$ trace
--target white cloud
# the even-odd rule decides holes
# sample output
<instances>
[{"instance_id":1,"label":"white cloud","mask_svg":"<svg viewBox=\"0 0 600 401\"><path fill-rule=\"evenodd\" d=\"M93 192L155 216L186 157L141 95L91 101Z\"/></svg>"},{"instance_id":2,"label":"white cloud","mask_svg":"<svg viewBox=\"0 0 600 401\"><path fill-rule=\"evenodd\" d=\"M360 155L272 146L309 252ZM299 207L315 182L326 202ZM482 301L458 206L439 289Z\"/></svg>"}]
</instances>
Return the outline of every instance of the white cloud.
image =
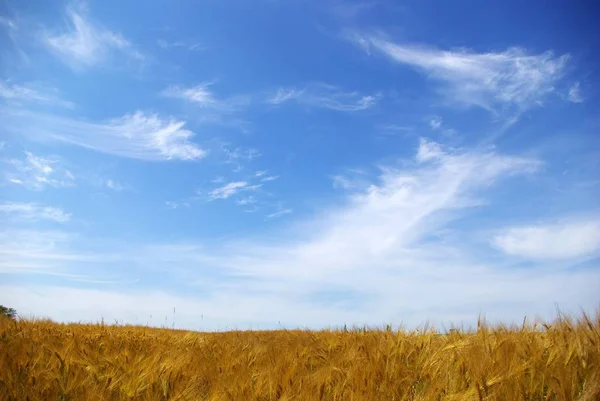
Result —
<instances>
[{"instance_id":1,"label":"white cloud","mask_svg":"<svg viewBox=\"0 0 600 401\"><path fill-rule=\"evenodd\" d=\"M235 166L233 170L235 172L239 172L243 170L250 163L254 160L262 156L262 154L259 150L252 148L241 148L243 147L230 148L226 145L222 145L221 150L225 157L225 163ZM254 176L259 177L259 175L257 174Z\"/></svg>"},{"instance_id":2,"label":"white cloud","mask_svg":"<svg viewBox=\"0 0 600 401\"><path fill-rule=\"evenodd\" d=\"M162 96L178 99L180 99L205 109L208 109L222 113L230 113L238 110L242 107L247 105L249 101L245 96L236 96L225 99L220 99L209 89L213 82L204 82L194 86L189 87L175 86L170 86L161 92Z\"/></svg>"},{"instance_id":3,"label":"white cloud","mask_svg":"<svg viewBox=\"0 0 600 401\"><path fill-rule=\"evenodd\" d=\"M284 216L284 215L292 213L294 211L291 209L283 209L278 211L267 215L266 218L269 219L278 218Z\"/></svg>"},{"instance_id":4,"label":"white cloud","mask_svg":"<svg viewBox=\"0 0 600 401\"><path fill-rule=\"evenodd\" d=\"M170 86L162 92L163 96L182 99L199 105L205 107L212 107L216 105L217 101L213 93L208 89L212 82L205 82L193 87L185 88L177 86Z\"/></svg>"},{"instance_id":5,"label":"white cloud","mask_svg":"<svg viewBox=\"0 0 600 401\"><path fill-rule=\"evenodd\" d=\"M60 188L75 186L75 177L70 171L62 167L59 158L37 156L30 152L25 152L25 159L21 160L17 159L11 159L3 161L11 167L5 173L5 179L12 184L21 185L34 190L42 190L47 187Z\"/></svg>"},{"instance_id":6,"label":"white cloud","mask_svg":"<svg viewBox=\"0 0 600 401\"><path fill-rule=\"evenodd\" d=\"M245 206L249 205L254 204L257 202L256 198L253 196L249 196L244 198L243 198L236 201L236 203L240 205Z\"/></svg>"},{"instance_id":7,"label":"white cloud","mask_svg":"<svg viewBox=\"0 0 600 401\"><path fill-rule=\"evenodd\" d=\"M61 60L75 70L90 68L103 64L115 53L119 53L133 59L141 60L145 57L138 51L134 49L131 43L120 34L95 25L88 19L83 9L71 6L67 8L66 13L69 20L69 26L62 33L42 32L42 39L45 45Z\"/></svg>"},{"instance_id":8,"label":"white cloud","mask_svg":"<svg viewBox=\"0 0 600 401\"><path fill-rule=\"evenodd\" d=\"M190 203L186 201L177 201L179 202L171 201L165 201L165 204L168 209L176 209L184 207L186 208L190 207Z\"/></svg>"},{"instance_id":9,"label":"white cloud","mask_svg":"<svg viewBox=\"0 0 600 401\"><path fill-rule=\"evenodd\" d=\"M12 30L16 29L16 24L13 20L6 17L0 16L0 25L2 25L6 27L7 29Z\"/></svg>"},{"instance_id":10,"label":"white cloud","mask_svg":"<svg viewBox=\"0 0 600 401\"><path fill-rule=\"evenodd\" d=\"M234 163L240 161L244 161L249 162L261 156L261 152L258 150L253 148L249 148L245 149L240 147L233 149L223 146L222 149L227 159L227 162Z\"/></svg>"},{"instance_id":11,"label":"white cloud","mask_svg":"<svg viewBox=\"0 0 600 401\"><path fill-rule=\"evenodd\" d=\"M557 302L564 311L595 307L598 301L597 286L600 276L598 269L573 271L545 269L540 265L509 269L495 258L478 259L479 252L475 252L459 238L441 240L437 234L446 229L460 229L459 219L481 204L488 188L511 176L535 172L541 163L536 159L502 154L489 150L450 150L423 139L412 158L381 168L381 173L366 186L350 193L344 201L319 210L313 219L293 222L284 230L249 239L151 244L93 241L102 254L91 253L89 243L77 246L81 238L56 239L56 235L19 236L11 232L0 238L0 267L47 272L62 268L66 274L90 265L88 258L112 272L118 267L135 277L141 274L153 277L156 284L116 291L45 286L6 286L0 289L1 302L12 305L22 312L46 315L62 320L111 318L135 324L137 314L171 315L164 309L176 306L180 326L191 328L215 329L227 325L283 323L317 328L354 323L379 324L401 321L411 326L430 320L435 324L452 320L457 324L473 322L482 310L489 319L520 320L525 314L552 317ZM192 297L177 296L157 290L163 277L178 281L180 291L203 295ZM417 155L425 149L436 149L436 156L417 162ZM69 297L82 300L76 304L65 302ZM248 183L231 185L237 189L246 187ZM203 312L208 319L197 322Z\"/></svg>"},{"instance_id":12,"label":"white cloud","mask_svg":"<svg viewBox=\"0 0 600 401\"><path fill-rule=\"evenodd\" d=\"M493 244L507 254L534 260L566 260L584 257L597 256L600 252L600 217L596 215L583 219L568 220L556 223L514 227L508 229L494 237Z\"/></svg>"},{"instance_id":13,"label":"white cloud","mask_svg":"<svg viewBox=\"0 0 600 401\"><path fill-rule=\"evenodd\" d=\"M58 208L47 206L43 206L32 203L5 202L0 204L0 212L6 213L6 214L19 220L28 220L32 221L49 220L60 223L64 223L70 220L71 215Z\"/></svg>"},{"instance_id":14,"label":"white cloud","mask_svg":"<svg viewBox=\"0 0 600 401\"><path fill-rule=\"evenodd\" d=\"M370 187L372 183L368 173L359 169L348 169L344 174L340 174L332 175L331 177L334 189L340 189L348 191L363 191Z\"/></svg>"},{"instance_id":15,"label":"white cloud","mask_svg":"<svg viewBox=\"0 0 600 401\"><path fill-rule=\"evenodd\" d=\"M8 82L0 80L0 97L5 99L6 101L17 105L23 102L31 102L42 103L46 105L73 108L74 104L70 102L60 99L56 90L45 88L37 88L33 85L21 85L11 84Z\"/></svg>"},{"instance_id":16,"label":"white cloud","mask_svg":"<svg viewBox=\"0 0 600 401\"><path fill-rule=\"evenodd\" d=\"M288 101L297 99L303 94L304 90L298 90L293 88L287 89L283 88L279 88L273 96L268 99L268 103L275 104L279 104L284 103Z\"/></svg>"},{"instance_id":17,"label":"white cloud","mask_svg":"<svg viewBox=\"0 0 600 401\"><path fill-rule=\"evenodd\" d=\"M421 46L398 44L375 36L365 37L354 35L353 40L357 37L368 42L370 46L382 52L395 61L412 67L423 72L433 79L443 83L443 93L452 103L470 106L479 106L492 111L499 112L506 108L513 107L520 111L539 105L546 95L554 91L554 84L563 77L568 55L556 57L550 52L531 54L520 48L510 48L502 52L477 53L466 50L445 51Z\"/></svg>"},{"instance_id":18,"label":"white cloud","mask_svg":"<svg viewBox=\"0 0 600 401\"><path fill-rule=\"evenodd\" d=\"M115 191L120 191L124 190L124 187L117 181L111 179L107 179L105 183L108 188Z\"/></svg>"},{"instance_id":19,"label":"white cloud","mask_svg":"<svg viewBox=\"0 0 600 401\"><path fill-rule=\"evenodd\" d=\"M165 50L174 49L184 49L190 51L199 51L206 50L206 47L199 42L189 41L168 41L163 39L159 39L156 43L161 48Z\"/></svg>"},{"instance_id":20,"label":"white cloud","mask_svg":"<svg viewBox=\"0 0 600 401\"><path fill-rule=\"evenodd\" d=\"M584 100L581 94L580 86L580 82L575 82L570 88L568 94L568 99L570 102L577 103L582 103Z\"/></svg>"},{"instance_id":21,"label":"white cloud","mask_svg":"<svg viewBox=\"0 0 600 401\"><path fill-rule=\"evenodd\" d=\"M234 182L230 182L209 192L209 196L211 200L222 199L226 199L240 192L245 191L254 190L258 189L261 185L252 185L245 181L238 181Z\"/></svg>"},{"instance_id":22,"label":"white cloud","mask_svg":"<svg viewBox=\"0 0 600 401\"><path fill-rule=\"evenodd\" d=\"M395 278L381 289L390 295L383 298L369 296L361 299L358 305L342 298L323 302L311 301L301 295L303 291L319 295L321 287L315 284L311 289L304 283L300 286L289 283L279 291L273 286L258 287L253 282L230 286L219 286L218 292L202 297L169 293L163 289L127 288L116 290L108 288L75 288L66 284L58 285L0 285L0 303L10 305L18 310L21 316L49 317L62 322L99 322L101 318L109 322L117 321L132 324L164 325L167 316L167 325L204 331L209 330L277 328L279 320L284 327L320 329L353 324L371 324L380 327L387 322L413 328L427 321L435 326L449 323L474 327L483 308L487 320L520 323L524 316L551 319L556 317L555 301L564 313L580 313L580 306L592 313L597 304L597 285L600 275L596 270L568 274L564 272L535 275L520 272L501 275L496 274L437 277L434 284L431 277L414 273L403 280Z\"/></svg>"},{"instance_id":23,"label":"white cloud","mask_svg":"<svg viewBox=\"0 0 600 401\"><path fill-rule=\"evenodd\" d=\"M353 189L357 188L358 186L355 182L342 175L335 175L331 177L333 182L333 187L336 189L342 189L346 190Z\"/></svg>"},{"instance_id":24,"label":"white cloud","mask_svg":"<svg viewBox=\"0 0 600 401\"><path fill-rule=\"evenodd\" d=\"M184 128L185 122L170 118L162 118L155 114L146 114L140 111L103 122L91 122L53 115L35 113L11 109L0 109L0 115L4 120L6 130L37 140L65 142L101 152L118 156L151 161L170 160L194 160L201 159L207 152L191 141L194 133Z\"/></svg>"},{"instance_id":25,"label":"white cloud","mask_svg":"<svg viewBox=\"0 0 600 401\"><path fill-rule=\"evenodd\" d=\"M166 205L168 209L176 209L180 206L179 205L177 202L173 201L165 201L165 205Z\"/></svg>"},{"instance_id":26,"label":"white cloud","mask_svg":"<svg viewBox=\"0 0 600 401\"><path fill-rule=\"evenodd\" d=\"M420 138L420 143L416 157L417 162L425 162L429 161L443 158L446 154L442 149L441 145L435 142L428 141L424 138Z\"/></svg>"},{"instance_id":27,"label":"white cloud","mask_svg":"<svg viewBox=\"0 0 600 401\"><path fill-rule=\"evenodd\" d=\"M282 104L290 101L294 101L308 106L328 109L337 111L350 112L364 110L375 106L381 96L379 94L369 95L360 94L359 92L346 92L334 86L325 84L312 84L301 89L289 88L279 88L276 93L271 96L267 99L268 103L276 105Z\"/></svg>"},{"instance_id":28,"label":"white cloud","mask_svg":"<svg viewBox=\"0 0 600 401\"><path fill-rule=\"evenodd\" d=\"M271 175L269 176L265 176L261 178L260 179L261 182L265 182L274 181L280 178L279 176L275 176Z\"/></svg>"},{"instance_id":29,"label":"white cloud","mask_svg":"<svg viewBox=\"0 0 600 401\"><path fill-rule=\"evenodd\" d=\"M434 116L429 122L430 127L435 130L437 130L441 128L442 124L443 121L441 117L437 116Z\"/></svg>"}]
</instances>

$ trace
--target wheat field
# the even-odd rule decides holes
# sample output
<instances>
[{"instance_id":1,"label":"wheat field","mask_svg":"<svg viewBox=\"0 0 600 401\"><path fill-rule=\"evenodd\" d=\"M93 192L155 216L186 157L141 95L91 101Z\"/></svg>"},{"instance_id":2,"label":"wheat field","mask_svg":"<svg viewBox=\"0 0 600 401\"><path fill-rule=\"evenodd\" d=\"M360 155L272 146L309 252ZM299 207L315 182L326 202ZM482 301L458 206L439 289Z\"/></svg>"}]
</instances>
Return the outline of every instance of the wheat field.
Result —
<instances>
[{"instance_id":1,"label":"wheat field","mask_svg":"<svg viewBox=\"0 0 600 401\"><path fill-rule=\"evenodd\" d=\"M525 324L511 327L481 323L472 331L452 331L444 334L431 330L409 332L386 329L241 331L205 333L135 326L115 326L100 324L60 324L45 320L20 320L0 319L0 393L5 400L313 400L600 400L600 314L593 319L584 314L577 318L560 316L551 323Z\"/></svg>"}]
</instances>

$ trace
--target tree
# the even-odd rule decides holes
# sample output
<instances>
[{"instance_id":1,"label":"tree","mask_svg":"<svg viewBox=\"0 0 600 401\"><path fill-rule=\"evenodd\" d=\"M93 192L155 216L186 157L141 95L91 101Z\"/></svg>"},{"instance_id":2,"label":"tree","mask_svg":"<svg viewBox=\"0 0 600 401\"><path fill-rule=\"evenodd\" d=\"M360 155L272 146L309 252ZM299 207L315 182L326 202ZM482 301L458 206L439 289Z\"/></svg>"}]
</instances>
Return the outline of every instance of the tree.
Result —
<instances>
[{"instance_id":1,"label":"tree","mask_svg":"<svg viewBox=\"0 0 600 401\"><path fill-rule=\"evenodd\" d=\"M10 318L10 319L14 319L16 317L17 313L15 309L6 307L2 305L0 305L0 316L4 316Z\"/></svg>"}]
</instances>

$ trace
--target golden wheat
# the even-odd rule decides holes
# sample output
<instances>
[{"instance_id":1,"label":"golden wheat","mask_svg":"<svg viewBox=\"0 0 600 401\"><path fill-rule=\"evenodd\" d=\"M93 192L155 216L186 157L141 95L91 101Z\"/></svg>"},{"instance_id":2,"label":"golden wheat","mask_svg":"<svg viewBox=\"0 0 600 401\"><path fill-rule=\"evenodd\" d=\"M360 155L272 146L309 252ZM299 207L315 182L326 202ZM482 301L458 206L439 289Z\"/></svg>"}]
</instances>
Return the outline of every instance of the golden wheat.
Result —
<instances>
[{"instance_id":1,"label":"golden wheat","mask_svg":"<svg viewBox=\"0 0 600 401\"><path fill-rule=\"evenodd\" d=\"M203 333L131 326L61 324L45 321L0 319L0 395L6 400L313 400L600 400L600 314L593 319L583 314L579 319L560 317L550 324L524 325L520 327L488 326L482 323L472 332L452 331L446 335L430 330L421 333L389 330L311 331L294 330Z\"/></svg>"}]
</instances>

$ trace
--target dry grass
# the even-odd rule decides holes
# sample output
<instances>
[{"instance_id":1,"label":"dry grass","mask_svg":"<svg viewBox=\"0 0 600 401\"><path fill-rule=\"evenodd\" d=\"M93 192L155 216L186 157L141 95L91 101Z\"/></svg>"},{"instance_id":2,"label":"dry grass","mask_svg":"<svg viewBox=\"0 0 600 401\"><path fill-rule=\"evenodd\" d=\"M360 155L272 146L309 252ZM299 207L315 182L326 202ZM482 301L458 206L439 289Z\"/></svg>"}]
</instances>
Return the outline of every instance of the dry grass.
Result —
<instances>
[{"instance_id":1,"label":"dry grass","mask_svg":"<svg viewBox=\"0 0 600 401\"><path fill-rule=\"evenodd\" d=\"M0 394L4 400L586 400L600 400L600 314L594 320L584 315L580 319L560 318L548 325L526 325L522 327L480 326L476 332L441 334L431 331L424 333L394 332L389 330L313 331L257 331L214 333L201 333L129 326L85 325L63 325L47 321L0 321Z\"/></svg>"}]
</instances>

